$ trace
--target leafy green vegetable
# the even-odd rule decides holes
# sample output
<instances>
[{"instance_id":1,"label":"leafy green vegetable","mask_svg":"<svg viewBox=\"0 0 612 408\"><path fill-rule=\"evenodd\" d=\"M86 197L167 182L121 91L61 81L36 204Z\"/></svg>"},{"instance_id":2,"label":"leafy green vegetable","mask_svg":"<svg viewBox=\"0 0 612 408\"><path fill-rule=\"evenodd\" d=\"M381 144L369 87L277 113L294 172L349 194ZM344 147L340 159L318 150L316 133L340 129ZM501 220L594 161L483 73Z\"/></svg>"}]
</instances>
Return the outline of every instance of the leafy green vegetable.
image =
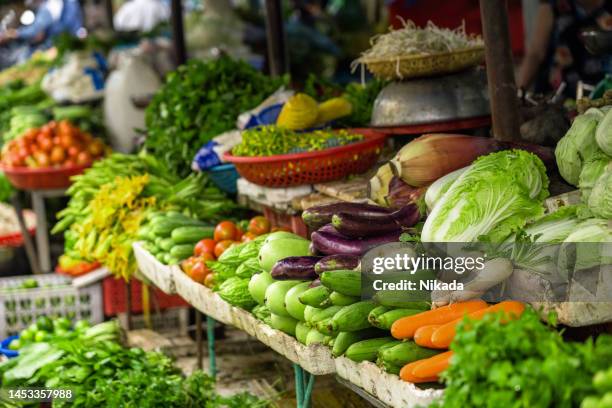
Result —
<instances>
[{"instance_id":1,"label":"leafy green vegetable","mask_svg":"<svg viewBox=\"0 0 612 408\"><path fill-rule=\"evenodd\" d=\"M8 202L14 190L11 183L10 183L6 177L3 172L0 172L0 202Z\"/></svg>"},{"instance_id":2,"label":"leafy green vegetable","mask_svg":"<svg viewBox=\"0 0 612 408\"><path fill-rule=\"evenodd\" d=\"M564 241L575 229L580 221L577 216L578 206L565 206L554 212L543 216L534 222L525 227L525 231L526 235L531 236L535 242L551 243Z\"/></svg>"},{"instance_id":3,"label":"leafy green vegetable","mask_svg":"<svg viewBox=\"0 0 612 408\"><path fill-rule=\"evenodd\" d=\"M596 130L595 136L596 142L600 149L608 155L612 157L612 110L608 110L603 118L600 122Z\"/></svg>"},{"instance_id":4,"label":"leafy green vegetable","mask_svg":"<svg viewBox=\"0 0 612 408\"><path fill-rule=\"evenodd\" d=\"M272 78L258 72L246 63L224 57L207 63L193 59L169 75L165 84L157 93L146 111L147 138L145 142L146 149L162 159L173 173L184 176L190 172L190 164L195 154L202 145L221 133L235 128L236 119L239 114L255 107L282 85L286 83L286 78Z\"/></svg>"},{"instance_id":5,"label":"leafy green vegetable","mask_svg":"<svg viewBox=\"0 0 612 408\"><path fill-rule=\"evenodd\" d=\"M590 211L598 217L608 219L612 219L612 166L610 163L604 172L596 181L589 197L588 204Z\"/></svg>"},{"instance_id":6,"label":"leafy green vegetable","mask_svg":"<svg viewBox=\"0 0 612 408\"><path fill-rule=\"evenodd\" d=\"M468 407L520 407L541 408L554 407L566 408L578 406L584 397L594 392L592 378L594 373L612 365L612 336L602 335L595 341L589 340L583 343L565 342L559 333L544 325L533 310L527 309L520 319L502 325L499 316L491 315L480 321L460 324L451 348L455 352L450 366L442 375L447 387L441 400L432 407L459 408Z\"/></svg>"},{"instance_id":7,"label":"leafy green vegetable","mask_svg":"<svg viewBox=\"0 0 612 408\"><path fill-rule=\"evenodd\" d=\"M544 211L542 201L548 194L548 180L543 163L537 156L522 150L508 150L490 154L479 158L463 173L457 178L442 197L436 202L423 227L422 242L473 242L486 235L489 241L500 242L514 231L522 227L528 222L542 215Z\"/></svg>"},{"instance_id":8,"label":"leafy green vegetable","mask_svg":"<svg viewBox=\"0 0 612 408\"><path fill-rule=\"evenodd\" d=\"M583 114L575 118L571 127L563 138L559 141L555 150L556 159L560 174L570 184L577 186L584 162L593 156L596 152L600 151L595 140L595 132L600 118L594 114Z\"/></svg>"},{"instance_id":9,"label":"leafy green vegetable","mask_svg":"<svg viewBox=\"0 0 612 408\"><path fill-rule=\"evenodd\" d=\"M584 161L581 172L580 173L578 186L581 192L581 198L583 202L588 203L592 188L593 188L597 180L604 172L607 165L612 162L612 159L599 150L591 156L591 157Z\"/></svg>"}]
</instances>

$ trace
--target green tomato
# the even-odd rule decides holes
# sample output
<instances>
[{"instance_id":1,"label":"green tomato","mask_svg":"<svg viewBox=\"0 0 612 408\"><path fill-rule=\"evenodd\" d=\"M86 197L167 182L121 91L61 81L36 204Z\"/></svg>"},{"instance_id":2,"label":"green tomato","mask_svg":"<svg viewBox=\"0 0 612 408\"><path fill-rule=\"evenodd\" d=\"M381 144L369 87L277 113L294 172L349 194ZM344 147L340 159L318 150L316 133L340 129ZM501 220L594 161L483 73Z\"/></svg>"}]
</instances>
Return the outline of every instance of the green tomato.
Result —
<instances>
[{"instance_id":1,"label":"green tomato","mask_svg":"<svg viewBox=\"0 0 612 408\"><path fill-rule=\"evenodd\" d=\"M19 339L14 339L9 343L8 348L11 350L17 350L21 347L21 343Z\"/></svg>"},{"instance_id":2,"label":"green tomato","mask_svg":"<svg viewBox=\"0 0 612 408\"><path fill-rule=\"evenodd\" d=\"M49 317L45 316L40 316L36 321L36 325L37 325L39 330L50 332L53 330L53 322Z\"/></svg>"},{"instance_id":3,"label":"green tomato","mask_svg":"<svg viewBox=\"0 0 612 408\"><path fill-rule=\"evenodd\" d=\"M90 327L90 323L86 320L80 320L75 323L74 328L75 331L83 331L89 328Z\"/></svg>"},{"instance_id":4,"label":"green tomato","mask_svg":"<svg viewBox=\"0 0 612 408\"><path fill-rule=\"evenodd\" d=\"M43 331L37 331L34 337L34 341L37 342L43 342L47 340L49 336L47 332Z\"/></svg>"},{"instance_id":5,"label":"green tomato","mask_svg":"<svg viewBox=\"0 0 612 408\"><path fill-rule=\"evenodd\" d=\"M36 323L33 323L28 326L28 328L29 330L34 333L38 331L39 329Z\"/></svg>"}]
</instances>

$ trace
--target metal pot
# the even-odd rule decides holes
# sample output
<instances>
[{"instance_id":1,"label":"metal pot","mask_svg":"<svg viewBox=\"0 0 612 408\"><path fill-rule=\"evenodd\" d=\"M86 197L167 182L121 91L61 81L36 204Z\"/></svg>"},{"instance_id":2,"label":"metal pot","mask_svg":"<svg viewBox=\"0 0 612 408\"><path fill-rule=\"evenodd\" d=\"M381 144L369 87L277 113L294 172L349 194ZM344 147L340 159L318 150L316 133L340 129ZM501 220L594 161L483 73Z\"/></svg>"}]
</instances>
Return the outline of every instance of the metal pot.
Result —
<instances>
[{"instance_id":1,"label":"metal pot","mask_svg":"<svg viewBox=\"0 0 612 408\"><path fill-rule=\"evenodd\" d=\"M402 126L435 123L486 116L490 114L490 110L485 70L477 68L450 75L391 83L381 91L374 103L371 122L372 126Z\"/></svg>"}]
</instances>

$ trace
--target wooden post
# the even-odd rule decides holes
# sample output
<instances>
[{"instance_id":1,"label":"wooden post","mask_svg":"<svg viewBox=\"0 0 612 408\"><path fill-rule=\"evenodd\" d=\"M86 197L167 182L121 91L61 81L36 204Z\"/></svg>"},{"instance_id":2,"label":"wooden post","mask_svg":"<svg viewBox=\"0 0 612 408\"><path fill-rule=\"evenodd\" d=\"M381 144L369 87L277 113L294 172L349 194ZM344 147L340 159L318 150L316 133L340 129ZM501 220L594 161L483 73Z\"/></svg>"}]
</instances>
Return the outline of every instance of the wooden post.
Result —
<instances>
[{"instance_id":1,"label":"wooden post","mask_svg":"<svg viewBox=\"0 0 612 408\"><path fill-rule=\"evenodd\" d=\"M268 62L271 76L281 76L288 71L288 62L284 27L282 15L282 6L280 0L266 0L265 4L266 10L266 23L267 45Z\"/></svg>"},{"instance_id":2,"label":"wooden post","mask_svg":"<svg viewBox=\"0 0 612 408\"><path fill-rule=\"evenodd\" d=\"M506 0L480 0L480 6L484 38L486 50L486 64L493 125L493 135L495 139L507 141L520 139L520 118L516 84L514 74L508 25L508 19L506 5Z\"/></svg>"},{"instance_id":3,"label":"wooden post","mask_svg":"<svg viewBox=\"0 0 612 408\"><path fill-rule=\"evenodd\" d=\"M173 41L176 61L177 66L185 63L187 59L186 49L184 37L183 17L182 0L171 0L171 21Z\"/></svg>"},{"instance_id":4,"label":"wooden post","mask_svg":"<svg viewBox=\"0 0 612 408\"><path fill-rule=\"evenodd\" d=\"M111 30L114 30L113 13L113 4L112 0L105 0L104 2L105 8L105 12L108 24Z\"/></svg>"}]
</instances>

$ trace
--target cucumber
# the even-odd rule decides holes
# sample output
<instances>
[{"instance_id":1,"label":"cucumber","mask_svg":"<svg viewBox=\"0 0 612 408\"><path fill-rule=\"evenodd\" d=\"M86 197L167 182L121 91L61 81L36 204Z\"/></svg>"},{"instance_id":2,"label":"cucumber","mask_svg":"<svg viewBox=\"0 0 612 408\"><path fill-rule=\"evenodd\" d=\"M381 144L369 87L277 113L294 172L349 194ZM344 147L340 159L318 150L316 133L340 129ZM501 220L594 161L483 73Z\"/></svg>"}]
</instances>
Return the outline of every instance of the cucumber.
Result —
<instances>
[{"instance_id":1,"label":"cucumber","mask_svg":"<svg viewBox=\"0 0 612 408\"><path fill-rule=\"evenodd\" d=\"M325 307L328 304L328 300L331 292L327 287L323 286L316 286L318 287L311 288L305 291L299 296L299 300L302 304L319 308Z\"/></svg>"},{"instance_id":2,"label":"cucumber","mask_svg":"<svg viewBox=\"0 0 612 408\"><path fill-rule=\"evenodd\" d=\"M371 311L368 316L368 320L372 326L379 327L375 322L377 322L378 316L379 316L390 310L391 309L385 306L379 306L371 310Z\"/></svg>"},{"instance_id":3,"label":"cucumber","mask_svg":"<svg viewBox=\"0 0 612 408\"><path fill-rule=\"evenodd\" d=\"M174 244L171 238L165 238L161 240L158 245L162 250L167 252L171 250L174 245Z\"/></svg>"},{"instance_id":4,"label":"cucumber","mask_svg":"<svg viewBox=\"0 0 612 408\"><path fill-rule=\"evenodd\" d=\"M311 329L308 333L307 335L305 344L308 346L316 344L326 344L332 338L329 336L327 336L319 332L315 329Z\"/></svg>"},{"instance_id":5,"label":"cucumber","mask_svg":"<svg viewBox=\"0 0 612 408\"><path fill-rule=\"evenodd\" d=\"M148 246L148 250L151 254L155 256L156 255L162 251L158 246L152 243Z\"/></svg>"},{"instance_id":6,"label":"cucumber","mask_svg":"<svg viewBox=\"0 0 612 408\"><path fill-rule=\"evenodd\" d=\"M296 328L298 321L290 317L280 316L273 313L272 312L270 322L270 326L275 329L282 331L287 334L294 336L296 335Z\"/></svg>"},{"instance_id":7,"label":"cucumber","mask_svg":"<svg viewBox=\"0 0 612 408\"><path fill-rule=\"evenodd\" d=\"M318 312L322 310L323 309L313 307L311 306L306 306L304 310L304 320L308 326L312 320L312 317Z\"/></svg>"},{"instance_id":8,"label":"cucumber","mask_svg":"<svg viewBox=\"0 0 612 408\"><path fill-rule=\"evenodd\" d=\"M296 325L295 332L295 336L298 341L303 344L306 344L307 336L310 330L311 330L306 324L302 322L298 322Z\"/></svg>"},{"instance_id":9,"label":"cucumber","mask_svg":"<svg viewBox=\"0 0 612 408\"><path fill-rule=\"evenodd\" d=\"M372 301L362 301L343 307L339 312L335 314L331 322L332 327L329 330L336 331L355 331L365 329L371 326L368 320L368 316L371 311L376 308L376 304Z\"/></svg>"},{"instance_id":10,"label":"cucumber","mask_svg":"<svg viewBox=\"0 0 612 408\"><path fill-rule=\"evenodd\" d=\"M164 253L162 259L164 260L162 261L165 265L169 265L169 263L172 258L171 254L168 253Z\"/></svg>"},{"instance_id":11,"label":"cucumber","mask_svg":"<svg viewBox=\"0 0 612 408\"><path fill-rule=\"evenodd\" d=\"M349 296L348 296L335 291L330 294L329 299L329 300L332 305L341 306L346 306L357 302L361 299L359 297Z\"/></svg>"},{"instance_id":12,"label":"cucumber","mask_svg":"<svg viewBox=\"0 0 612 408\"><path fill-rule=\"evenodd\" d=\"M214 231L214 227L186 226L174 229L171 233L171 237L176 245L183 244L194 244L202 239L207 238L212 238Z\"/></svg>"},{"instance_id":13,"label":"cucumber","mask_svg":"<svg viewBox=\"0 0 612 408\"><path fill-rule=\"evenodd\" d=\"M359 341L349 346L345 353L345 356L350 359L357 362L364 361L375 361L377 357L379 350L387 344L393 342L394 346L397 341L391 337L384 337L382 338L378 338Z\"/></svg>"},{"instance_id":14,"label":"cucumber","mask_svg":"<svg viewBox=\"0 0 612 408\"><path fill-rule=\"evenodd\" d=\"M382 290L384 291L377 291L373 298L378 304L389 307L411 309L426 310L430 309L430 292L421 293L418 291L410 291L409 296L406 292L400 291Z\"/></svg>"},{"instance_id":15,"label":"cucumber","mask_svg":"<svg viewBox=\"0 0 612 408\"><path fill-rule=\"evenodd\" d=\"M332 290L348 296L353 296L357 297L361 296L361 271L345 270L340 270L338 271L325 272L320 275L321 282L324 286Z\"/></svg>"},{"instance_id":16,"label":"cucumber","mask_svg":"<svg viewBox=\"0 0 612 408\"><path fill-rule=\"evenodd\" d=\"M176 245L171 248L170 253L174 258L181 260L186 259L193 255L194 248L194 244L184 244L180 245Z\"/></svg>"},{"instance_id":17,"label":"cucumber","mask_svg":"<svg viewBox=\"0 0 612 408\"><path fill-rule=\"evenodd\" d=\"M415 315L423 312L423 310L411 309L405 309L393 309L369 319L371 324L376 327L387 330L389 330L394 322L402 317Z\"/></svg>"},{"instance_id":18,"label":"cucumber","mask_svg":"<svg viewBox=\"0 0 612 408\"><path fill-rule=\"evenodd\" d=\"M161 249L161 244L164 240L166 238L160 237L156 237L153 241L155 245Z\"/></svg>"},{"instance_id":19,"label":"cucumber","mask_svg":"<svg viewBox=\"0 0 612 408\"><path fill-rule=\"evenodd\" d=\"M419 346L412 341L405 341L391 347L380 350L378 357L380 362L393 365L403 366L411 362L432 357L433 356L443 351L441 350L435 350L422 347Z\"/></svg>"},{"instance_id":20,"label":"cucumber","mask_svg":"<svg viewBox=\"0 0 612 408\"><path fill-rule=\"evenodd\" d=\"M160 249L160 250L155 256L155 257L159 262L164 263L164 258L166 254L166 252Z\"/></svg>"},{"instance_id":21,"label":"cucumber","mask_svg":"<svg viewBox=\"0 0 612 408\"><path fill-rule=\"evenodd\" d=\"M338 357L344 354L347 349L353 344L365 339L372 338L384 335L385 332L372 328L362 330L353 332L341 332L336 336L332 350L332 354L334 357Z\"/></svg>"},{"instance_id":22,"label":"cucumber","mask_svg":"<svg viewBox=\"0 0 612 408\"><path fill-rule=\"evenodd\" d=\"M265 294L265 303L268 307L271 313L286 317L291 317L285 307L285 298L288 291L294 286L302 282L299 281L292 281L275 281L267 287Z\"/></svg>"},{"instance_id":23,"label":"cucumber","mask_svg":"<svg viewBox=\"0 0 612 408\"><path fill-rule=\"evenodd\" d=\"M308 290L309 282L304 282L292 287L287 293L285 297L285 308L290 316L300 321L305 322L304 313L306 306L299 299L300 294Z\"/></svg>"},{"instance_id":24,"label":"cucumber","mask_svg":"<svg viewBox=\"0 0 612 408\"><path fill-rule=\"evenodd\" d=\"M386 372L390 374L399 375L400 372L403 367L403 365L396 365L384 362L379 362L377 359L377 365L378 365Z\"/></svg>"},{"instance_id":25,"label":"cucumber","mask_svg":"<svg viewBox=\"0 0 612 408\"><path fill-rule=\"evenodd\" d=\"M169 237L174 229L187 226L194 226L207 227L204 223L184 216L180 217L166 217L160 218L155 218L151 221L152 229L153 233L157 236Z\"/></svg>"},{"instance_id":26,"label":"cucumber","mask_svg":"<svg viewBox=\"0 0 612 408\"><path fill-rule=\"evenodd\" d=\"M343 307L337 306L333 306L323 309L318 309L318 311L313 314L306 322L312 326L310 327L315 327L317 323L325 319L333 317Z\"/></svg>"}]
</instances>

